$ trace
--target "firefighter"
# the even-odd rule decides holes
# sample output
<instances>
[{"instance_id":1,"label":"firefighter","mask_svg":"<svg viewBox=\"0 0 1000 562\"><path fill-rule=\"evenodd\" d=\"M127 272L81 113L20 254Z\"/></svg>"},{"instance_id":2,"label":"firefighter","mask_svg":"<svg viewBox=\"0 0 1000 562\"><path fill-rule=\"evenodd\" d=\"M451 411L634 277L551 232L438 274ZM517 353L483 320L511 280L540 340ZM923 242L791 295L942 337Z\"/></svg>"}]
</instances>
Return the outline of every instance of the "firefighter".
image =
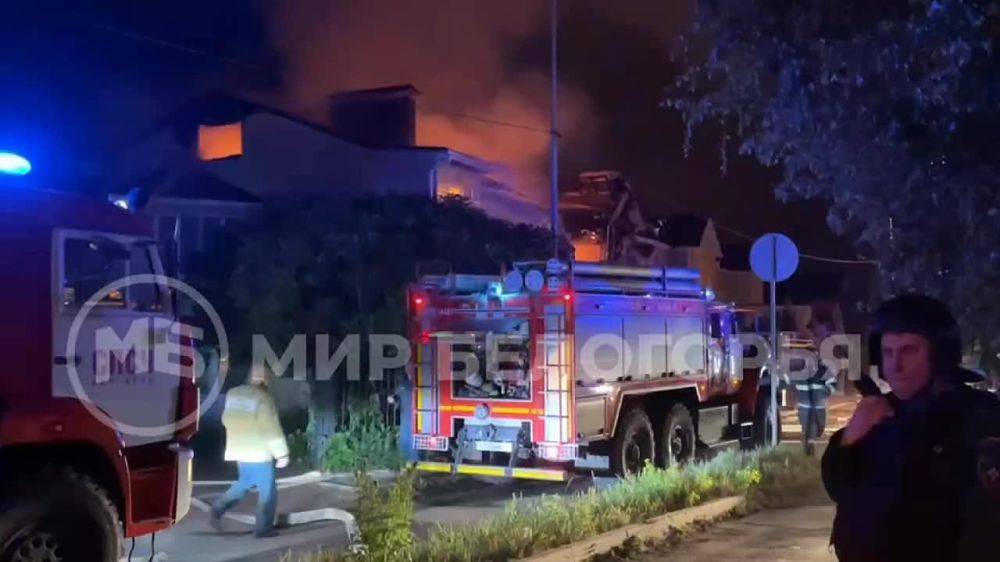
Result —
<instances>
[{"instance_id":1,"label":"firefighter","mask_svg":"<svg viewBox=\"0 0 1000 562\"><path fill-rule=\"evenodd\" d=\"M876 313L872 336L873 362L880 367L881 377L893 388L890 394L864 396L847 426L832 437L823 458L822 471L826 490L837 505L831 540L839 559L846 562L992 560L1000 549L1000 535L997 531L998 489L996 443L992 438L1000 437L1000 403L995 395L970 389L971 373L959 368L961 344L957 325L945 304L925 296L907 295L888 300Z\"/></svg>"},{"instance_id":2,"label":"firefighter","mask_svg":"<svg viewBox=\"0 0 1000 562\"><path fill-rule=\"evenodd\" d=\"M814 453L814 440L821 438L825 430L827 419L827 401L835 389L836 383L836 375L830 372L822 362L818 362L817 370L807 379L795 382L798 416L802 429L802 437L805 453L811 457Z\"/></svg>"},{"instance_id":3,"label":"firefighter","mask_svg":"<svg viewBox=\"0 0 1000 562\"><path fill-rule=\"evenodd\" d=\"M268 390L269 372L265 366L257 364L251 368L248 384L234 388L227 393L222 421L226 431L225 461L237 461L238 479L213 505L211 511L211 524L217 531L222 532L222 515L242 500L251 489L256 488L258 492L258 501L254 536L260 538L270 537L277 534L273 527L277 501L275 469L287 466L289 461L289 452L285 436L280 425L276 406Z\"/></svg>"}]
</instances>

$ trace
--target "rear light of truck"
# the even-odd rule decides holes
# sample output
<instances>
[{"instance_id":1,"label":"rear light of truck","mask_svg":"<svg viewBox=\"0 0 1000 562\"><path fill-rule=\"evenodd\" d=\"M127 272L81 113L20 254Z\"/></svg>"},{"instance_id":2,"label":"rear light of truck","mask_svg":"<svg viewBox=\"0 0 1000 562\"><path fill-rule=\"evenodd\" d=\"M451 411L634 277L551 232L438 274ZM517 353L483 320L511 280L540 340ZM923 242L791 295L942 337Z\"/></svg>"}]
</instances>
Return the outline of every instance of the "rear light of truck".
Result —
<instances>
[{"instance_id":1,"label":"rear light of truck","mask_svg":"<svg viewBox=\"0 0 1000 562\"><path fill-rule=\"evenodd\" d=\"M425 310L428 303L427 295L421 292L411 292L410 296L411 314L416 315L422 314Z\"/></svg>"},{"instance_id":2,"label":"rear light of truck","mask_svg":"<svg viewBox=\"0 0 1000 562\"><path fill-rule=\"evenodd\" d=\"M420 450L447 451L449 447L449 440L447 436L421 435L413 435L413 448Z\"/></svg>"},{"instance_id":3,"label":"rear light of truck","mask_svg":"<svg viewBox=\"0 0 1000 562\"><path fill-rule=\"evenodd\" d=\"M577 458L578 446L574 444L540 443L537 447L537 455L544 460L557 461L569 461Z\"/></svg>"}]
</instances>

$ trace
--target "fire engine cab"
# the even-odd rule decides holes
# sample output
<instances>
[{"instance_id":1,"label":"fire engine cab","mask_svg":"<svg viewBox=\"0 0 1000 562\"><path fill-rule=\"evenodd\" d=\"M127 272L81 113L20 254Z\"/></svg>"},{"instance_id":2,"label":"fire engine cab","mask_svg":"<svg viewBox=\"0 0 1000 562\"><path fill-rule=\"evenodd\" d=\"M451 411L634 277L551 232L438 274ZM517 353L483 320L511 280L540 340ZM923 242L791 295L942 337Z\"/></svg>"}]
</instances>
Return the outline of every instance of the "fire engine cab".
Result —
<instances>
[{"instance_id":1,"label":"fire engine cab","mask_svg":"<svg viewBox=\"0 0 1000 562\"><path fill-rule=\"evenodd\" d=\"M164 374L134 355L103 357L95 346L97 331L109 328L121 335L132 326L173 324L170 289L158 283L121 287L93 302L100 288L129 275L162 274L151 227L139 218L109 204L64 193L23 191L5 194L0 208L0 338L2 345L0 400L0 560L67 560L89 562L119 561L124 537L135 537L165 529L184 516L190 504L192 455L186 444L197 430L196 424L176 425L179 419L196 419L200 401L189 363L180 370L181 376ZM124 427L170 427L169 432L132 432ZM170 337L169 331L148 333L149 341ZM67 342L72 327L77 344L68 351ZM78 319L81 310L89 305L89 313Z\"/></svg>"},{"instance_id":2,"label":"fire engine cab","mask_svg":"<svg viewBox=\"0 0 1000 562\"><path fill-rule=\"evenodd\" d=\"M505 276L455 275L425 276L410 288L411 375L414 382L414 447L422 457L416 467L425 471L550 480L564 480L572 469L610 470L622 475L639 472L648 461L666 467L691 460L700 449L733 444L747 446L763 442L768 430L766 392L761 391L758 372L743 370L732 306L716 302L710 291L703 290L696 270L634 267L587 263L550 262L516 264Z\"/></svg>"}]
</instances>

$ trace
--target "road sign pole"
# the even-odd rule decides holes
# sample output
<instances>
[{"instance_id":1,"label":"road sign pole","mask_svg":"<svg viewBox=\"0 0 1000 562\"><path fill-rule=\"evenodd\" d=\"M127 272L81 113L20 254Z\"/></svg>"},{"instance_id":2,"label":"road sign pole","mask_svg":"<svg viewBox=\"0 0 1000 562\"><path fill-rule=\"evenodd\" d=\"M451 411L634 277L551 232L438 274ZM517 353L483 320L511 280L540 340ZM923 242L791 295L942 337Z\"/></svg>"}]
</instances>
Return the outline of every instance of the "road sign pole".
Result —
<instances>
[{"instance_id":1,"label":"road sign pole","mask_svg":"<svg viewBox=\"0 0 1000 562\"><path fill-rule=\"evenodd\" d=\"M776 447L780 438L779 426L778 387L780 379L778 371L780 352L777 311L776 284L789 278L798 267L799 257L798 251L793 241L786 236L778 233L771 233L760 237L752 246L750 254L751 269L761 280L769 283L770 293L770 351L768 365L770 396L770 423L772 431L771 444Z\"/></svg>"},{"instance_id":2,"label":"road sign pole","mask_svg":"<svg viewBox=\"0 0 1000 562\"><path fill-rule=\"evenodd\" d=\"M771 403L771 413L770 411L772 433L771 442L772 446L777 446L778 442L778 402L777 398L778 380L778 353L779 347L777 337L777 312L775 298L776 300L776 281L770 281L770 311L771 347L769 371L770 379Z\"/></svg>"},{"instance_id":3,"label":"road sign pole","mask_svg":"<svg viewBox=\"0 0 1000 562\"><path fill-rule=\"evenodd\" d=\"M777 323L776 292L776 286L778 275L778 256L777 243L778 239L775 235L771 240L772 244L772 275L770 285L771 343L772 347L770 372L771 380L771 400L772 446L777 446L779 437L778 432L778 403L777 399L778 377L778 355L779 351Z\"/></svg>"}]
</instances>

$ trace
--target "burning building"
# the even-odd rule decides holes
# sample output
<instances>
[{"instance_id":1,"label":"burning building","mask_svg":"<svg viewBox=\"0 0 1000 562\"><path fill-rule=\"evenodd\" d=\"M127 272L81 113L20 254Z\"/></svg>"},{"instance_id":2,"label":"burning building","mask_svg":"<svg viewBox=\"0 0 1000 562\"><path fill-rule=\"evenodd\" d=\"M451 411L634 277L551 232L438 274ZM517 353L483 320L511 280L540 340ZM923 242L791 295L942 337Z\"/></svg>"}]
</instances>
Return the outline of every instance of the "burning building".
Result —
<instances>
[{"instance_id":1,"label":"burning building","mask_svg":"<svg viewBox=\"0 0 1000 562\"><path fill-rule=\"evenodd\" d=\"M763 303L764 294L762 282L751 271L725 268L723 262L723 251L713 221L692 215L674 215L647 219L623 174L613 171L580 173L576 186L561 191L560 208L564 228L573 245L577 261L600 262L657 267L678 267L695 269L700 272L703 286L713 290L721 299L748 305Z\"/></svg>"}]
</instances>

